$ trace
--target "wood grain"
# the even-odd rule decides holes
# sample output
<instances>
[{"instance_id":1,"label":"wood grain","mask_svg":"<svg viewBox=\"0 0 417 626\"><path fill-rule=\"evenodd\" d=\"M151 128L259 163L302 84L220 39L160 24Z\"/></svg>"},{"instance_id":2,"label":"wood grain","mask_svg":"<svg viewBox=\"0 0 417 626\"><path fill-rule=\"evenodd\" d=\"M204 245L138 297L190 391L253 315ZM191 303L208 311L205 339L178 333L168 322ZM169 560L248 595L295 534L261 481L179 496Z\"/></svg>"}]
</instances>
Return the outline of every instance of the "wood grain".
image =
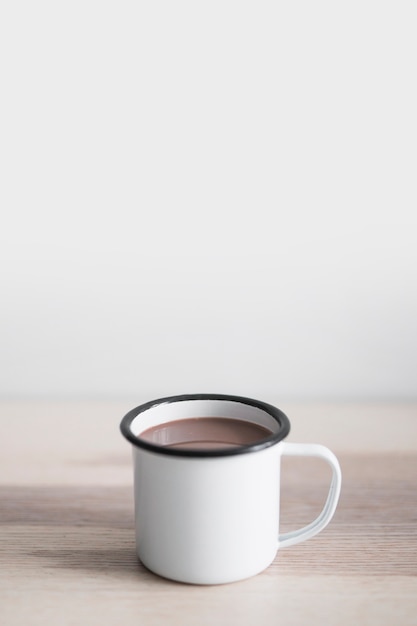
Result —
<instances>
[{"instance_id":1,"label":"wood grain","mask_svg":"<svg viewBox=\"0 0 417 626\"><path fill-rule=\"evenodd\" d=\"M406 576L417 576L417 502L416 493L417 455L391 455L387 457L341 457L344 479L344 486L338 510L332 522L322 534L310 541L279 552L272 569L279 570L281 575L294 574L308 575L313 572L325 576L337 572L346 574ZM24 487L2 486L0 490L1 509L0 524L3 539L1 552L10 574L22 560L33 567L101 571L111 569L131 571L133 567L145 571L136 563L133 532L133 506L131 489L126 487ZM298 527L311 520L319 511L327 484L320 468L310 467L307 474L303 466L292 470L288 467L283 470L281 527L283 531Z\"/></svg>"},{"instance_id":2,"label":"wood grain","mask_svg":"<svg viewBox=\"0 0 417 626\"><path fill-rule=\"evenodd\" d=\"M161 624L286 624L326 623L331 624L408 625L417 624L417 451L409 451L409 444L398 451L342 452L339 456L343 474L342 496L335 517L325 530L311 541L279 551L274 562L265 572L251 579L230 585L203 587L179 584L155 576L137 561L134 544L132 487L129 480L121 484L89 484L86 480L71 484L56 484L55 480L23 484L21 474L4 471L12 466L4 461L0 489L0 622L12 626L23 624L113 624L157 626ZM319 512L326 494L329 477L327 467L315 459L283 459L282 480L281 528L283 532L306 524ZM120 467L130 470L130 454L122 457L116 444L102 454L98 465L108 476L113 469L121 478ZM75 441L66 447L61 460L61 467L69 457L75 465L86 460L86 449L76 450ZM50 468L59 466L59 458L51 455ZM16 477L15 482L7 481L7 475ZM30 476L30 463L25 471Z\"/></svg>"}]
</instances>

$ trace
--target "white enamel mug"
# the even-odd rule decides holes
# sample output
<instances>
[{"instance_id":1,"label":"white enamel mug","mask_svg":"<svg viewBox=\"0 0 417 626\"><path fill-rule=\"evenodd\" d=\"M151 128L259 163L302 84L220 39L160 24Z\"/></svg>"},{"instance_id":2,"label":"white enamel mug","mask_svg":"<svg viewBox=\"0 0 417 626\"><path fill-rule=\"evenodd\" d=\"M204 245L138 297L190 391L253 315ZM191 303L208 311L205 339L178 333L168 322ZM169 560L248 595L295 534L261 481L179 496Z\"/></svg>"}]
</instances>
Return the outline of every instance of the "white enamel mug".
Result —
<instances>
[{"instance_id":1,"label":"white enamel mug","mask_svg":"<svg viewBox=\"0 0 417 626\"><path fill-rule=\"evenodd\" d=\"M136 542L138 555L143 564L154 573L173 580L197 584L215 584L232 582L255 575L270 565L276 555L277 549L293 545L314 536L328 524L336 509L341 487L341 470L335 455L323 445L290 443L282 441L290 431L290 422L283 412L268 404L244 397L208 394L167 397L144 404L130 411L121 422L121 432L133 446ZM280 463L282 455L320 457L332 468L332 478L327 499L321 514L307 526L289 533L279 534ZM141 439L140 435L148 428L175 420L196 417L225 417L248 421L264 426L273 433L267 438L252 444L229 448L199 450L164 447Z\"/></svg>"}]
</instances>

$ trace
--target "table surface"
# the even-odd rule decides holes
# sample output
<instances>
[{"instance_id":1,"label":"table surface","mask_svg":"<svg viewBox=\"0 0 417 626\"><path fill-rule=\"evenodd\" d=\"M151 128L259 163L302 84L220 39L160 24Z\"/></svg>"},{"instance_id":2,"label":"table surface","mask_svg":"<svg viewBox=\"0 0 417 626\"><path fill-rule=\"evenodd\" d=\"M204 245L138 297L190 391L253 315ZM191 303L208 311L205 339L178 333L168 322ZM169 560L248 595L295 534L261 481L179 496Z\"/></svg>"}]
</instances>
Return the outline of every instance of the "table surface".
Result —
<instances>
[{"instance_id":1,"label":"table surface","mask_svg":"<svg viewBox=\"0 0 417 626\"><path fill-rule=\"evenodd\" d=\"M232 584L213 586L192 586L169 581L151 574L136 560L134 543L131 450L117 430L120 419L137 402L13 401L0 403L0 622L9 626L25 624L80 624L209 625L298 624L317 623L345 625L417 625L417 403L278 403L291 419L292 429L288 441L321 443L330 447L340 458L343 475L342 495L335 518L323 532L307 542L279 551L273 564L258 576ZM317 459L287 459L283 459L282 480L281 530L285 532L308 522L321 510L329 481L329 469Z\"/></svg>"}]
</instances>

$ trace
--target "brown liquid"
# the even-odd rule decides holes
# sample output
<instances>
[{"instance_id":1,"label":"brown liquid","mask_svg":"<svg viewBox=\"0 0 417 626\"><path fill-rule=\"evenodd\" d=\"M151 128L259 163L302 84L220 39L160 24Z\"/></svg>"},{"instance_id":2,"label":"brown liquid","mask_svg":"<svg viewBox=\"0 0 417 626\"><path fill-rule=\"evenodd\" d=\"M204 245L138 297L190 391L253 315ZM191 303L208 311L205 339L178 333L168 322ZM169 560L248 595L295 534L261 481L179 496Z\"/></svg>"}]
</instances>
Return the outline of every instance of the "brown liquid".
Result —
<instances>
[{"instance_id":1,"label":"brown liquid","mask_svg":"<svg viewBox=\"0 0 417 626\"><path fill-rule=\"evenodd\" d=\"M149 428L139 435L141 439L159 445L173 447L180 449L194 449L198 450L221 449L256 443L270 436L272 431L261 425L237 419L220 417L205 417L201 418L191 418L176 420Z\"/></svg>"}]
</instances>

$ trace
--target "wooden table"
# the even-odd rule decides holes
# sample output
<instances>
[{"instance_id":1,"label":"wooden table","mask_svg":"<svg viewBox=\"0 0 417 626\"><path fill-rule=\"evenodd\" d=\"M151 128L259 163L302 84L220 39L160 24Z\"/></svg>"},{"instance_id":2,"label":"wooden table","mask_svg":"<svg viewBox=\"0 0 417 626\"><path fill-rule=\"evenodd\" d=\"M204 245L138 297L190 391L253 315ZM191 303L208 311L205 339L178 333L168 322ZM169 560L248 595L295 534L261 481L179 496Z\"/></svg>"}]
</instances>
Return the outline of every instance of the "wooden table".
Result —
<instances>
[{"instance_id":1,"label":"wooden table","mask_svg":"<svg viewBox=\"0 0 417 626\"><path fill-rule=\"evenodd\" d=\"M178 584L155 576L137 562L134 543L131 456L129 446L117 431L120 418L137 402L3 402L0 406L0 623L6 625L70 625L74 624L173 625L264 625L317 624L399 626L417 624L417 404L314 404L278 403L294 424L289 440L317 442L330 446L340 458L343 474L342 496L334 520L321 534L307 542L279 552L272 566L260 575L238 583L209 587ZM322 506L329 477L326 465L317 460L283 459L281 531L285 531L309 522Z\"/></svg>"}]
</instances>

